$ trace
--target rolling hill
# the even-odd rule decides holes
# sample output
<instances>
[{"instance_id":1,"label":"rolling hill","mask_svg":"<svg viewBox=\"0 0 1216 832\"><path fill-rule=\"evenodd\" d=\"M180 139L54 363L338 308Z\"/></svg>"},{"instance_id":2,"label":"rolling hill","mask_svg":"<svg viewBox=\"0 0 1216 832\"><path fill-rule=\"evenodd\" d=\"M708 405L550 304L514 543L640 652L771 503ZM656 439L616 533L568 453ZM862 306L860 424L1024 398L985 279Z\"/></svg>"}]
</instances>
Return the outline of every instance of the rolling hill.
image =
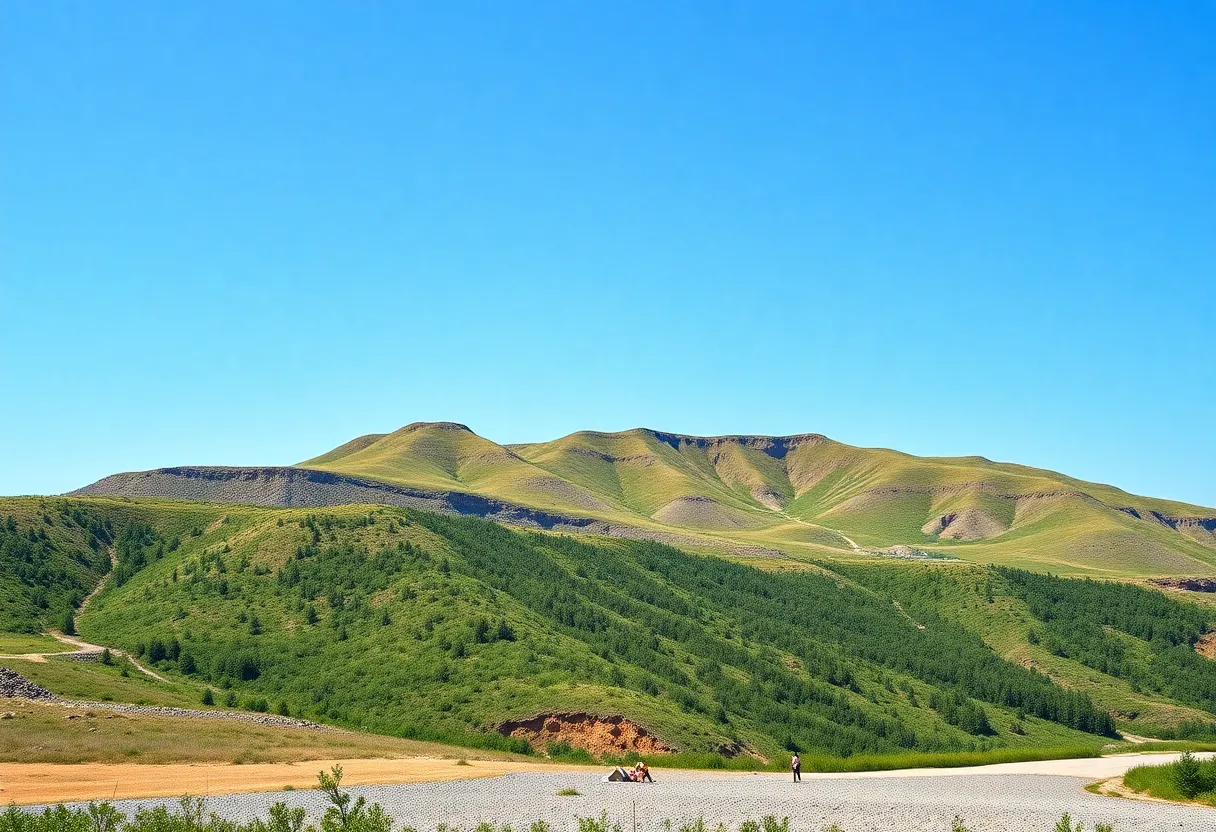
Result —
<instances>
[{"instance_id":1,"label":"rolling hill","mask_svg":"<svg viewBox=\"0 0 1216 832\"><path fill-rule=\"evenodd\" d=\"M76 494L182 498L270 505L327 505L379 503L473 515L535 527L656 540L691 550L762 559L850 558L875 554L936 555L1061 573L1135 577L1216 575L1216 509L1133 495L1112 486L1078 480L1059 473L975 457L927 458L889 450L852 447L819 435L699 437L642 429L613 433L581 432L545 443L499 445L456 423L414 423L391 433L362 436L326 453L288 468L176 468L112 476L79 490Z\"/></svg>"}]
</instances>

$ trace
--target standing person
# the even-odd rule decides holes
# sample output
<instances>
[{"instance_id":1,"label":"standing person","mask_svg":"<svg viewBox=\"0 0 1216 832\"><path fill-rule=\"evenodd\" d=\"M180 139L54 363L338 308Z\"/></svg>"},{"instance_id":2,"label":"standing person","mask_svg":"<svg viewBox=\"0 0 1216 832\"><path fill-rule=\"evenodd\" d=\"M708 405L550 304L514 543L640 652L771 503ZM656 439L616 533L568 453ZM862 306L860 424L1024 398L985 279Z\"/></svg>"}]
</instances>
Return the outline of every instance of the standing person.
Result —
<instances>
[{"instance_id":1,"label":"standing person","mask_svg":"<svg viewBox=\"0 0 1216 832\"><path fill-rule=\"evenodd\" d=\"M641 776L639 782L654 782L647 765L644 761L640 761L636 764Z\"/></svg>"},{"instance_id":2,"label":"standing person","mask_svg":"<svg viewBox=\"0 0 1216 832\"><path fill-rule=\"evenodd\" d=\"M800 770L801 766L801 761L799 756L796 752L791 759L791 768L794 782L800 782L801 780Z\"/></svg>"}]
</instances>

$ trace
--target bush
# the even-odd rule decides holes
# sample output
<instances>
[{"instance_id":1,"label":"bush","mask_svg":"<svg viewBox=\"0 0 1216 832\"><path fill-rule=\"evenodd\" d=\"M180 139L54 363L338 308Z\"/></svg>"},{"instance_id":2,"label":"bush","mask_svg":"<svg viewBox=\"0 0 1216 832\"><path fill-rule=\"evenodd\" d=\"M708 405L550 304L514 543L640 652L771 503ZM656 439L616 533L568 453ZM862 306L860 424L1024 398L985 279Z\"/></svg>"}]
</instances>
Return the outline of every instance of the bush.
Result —
<instances>
[{"instance_id":1,"label":"bush","mask_svg":"<svg viewBox=\"0 0 1216 832\"><path fill-rule=\"evenodd\" d=\"M202 695L201 701L204 706L214 706L214 694L211 688L207 686Z\"/></svg>"},{"instance_id":2,"label":"bush","mask_svg":"<svg viewBox=\"0 0 1216 832\"><path fill-rule=\"evenodd\" d=\"M1207 791L1199 762L1190 751L1184 751L1174 766L1174 781L1179 792L1187 799L1192 799L1202 792Z\"/></svg>"},{"instance_id":3,"label":"bush","mask_svg":"<svg viewBox=\"0 0 1216 832\"><path fill-rule=\"evenodd\" d=\"M624 832L619 824L609 822L606 810L597 818L591 817L577 817L578 832Z\"/></svg>"},{"instance_id":4,"label":"bush","mask_svg":"<svg viewBox=\"0 0 1216 832\"><path fill-rule=\"evenodd\" d=\"M74 635L77 633L74 621L74 614L70 612L64 615L62 623L62 630L65 635Z\"/></svg>"}]
</instances>

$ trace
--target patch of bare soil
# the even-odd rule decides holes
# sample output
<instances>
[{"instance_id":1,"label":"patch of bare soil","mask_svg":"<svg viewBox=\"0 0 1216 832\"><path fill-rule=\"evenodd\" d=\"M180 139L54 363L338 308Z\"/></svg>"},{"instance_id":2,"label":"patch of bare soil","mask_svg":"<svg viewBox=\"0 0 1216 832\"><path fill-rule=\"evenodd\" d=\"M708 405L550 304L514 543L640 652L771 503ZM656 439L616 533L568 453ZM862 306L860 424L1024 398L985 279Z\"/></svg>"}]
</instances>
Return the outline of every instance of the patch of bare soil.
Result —
<instances>
[{"instance_id":1,"label":"patch of bare soil","mask_svg":"<svg viewBox=\"0 0 1216 832\"><path fill-rule=\"evenodd\" d=\"M556 713L503 723L498 729L502 734L527 740L540 750L550 743L567 742L571 747L580 748L597 755L627 752L649 753L668 753L674 751L672 747L652 735L643 727L621 716L599 716L583 713Z\"/></svg>"},{"instance_id":2,"label":"patch of bare soil","mask_svg":"<svg viewBox=\"0 0 1216 832\"><path fill-rule=\"evenodd\" d=\"M1216 660L1216 632L1209 632L1203 636L1196 642L1195 647L1196 652L1211 660Z\"/></svg>"},{"instance_id":3,"label":"patch of bare soil","mask_svg":"<svg viewBox=\"0 0 1216 832\"><path fill-rule=\"evenodd\" d=\"M755 518L742 511L723 505L705 496L689 496L675 499L665 505L652 515L653 519L670 526L709 529L735 529L754 528L759 524Z\"/></svg>"},{"instance_id":4,"label":"patch of bare soil","mask_svg":"<svg viewBox=\"0 0 1216 832\"><path fill-rule=\"evenodd\" d=\"M966 541L984 539L1000 535L1006 530L1003 524L987 512L974 508L967 508L957 512L950 512L931 520L922 527L923 533L945 539Z\"/></svg>"}]
</instances>

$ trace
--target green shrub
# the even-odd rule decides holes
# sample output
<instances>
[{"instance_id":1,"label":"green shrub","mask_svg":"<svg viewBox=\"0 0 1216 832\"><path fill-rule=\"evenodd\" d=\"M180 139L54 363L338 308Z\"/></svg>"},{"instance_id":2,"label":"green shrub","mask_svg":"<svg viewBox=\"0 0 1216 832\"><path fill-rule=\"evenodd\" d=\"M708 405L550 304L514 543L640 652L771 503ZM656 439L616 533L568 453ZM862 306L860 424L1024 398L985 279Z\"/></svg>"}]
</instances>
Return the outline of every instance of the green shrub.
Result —
<instances>
[{"instance_id":1,"label":"green shrub","mask_svg":"<svg viewBox=\"0 0 1216 832\"><path fill-rule=\"evenodd\" d=\"M578 832L624 832L618 823L610 823L605 809L598 818L590 817L577 817Z\"/></svg>"},{"instance_id":2,"label":"green shrub","mask_svg":"<svg viewBox=\"0 0 1216 832\"><path fill-rule=\"evenodd\" d=\"M1054 828L1054 832L1083 832L1083 826L1080 822L1074 827L1069 813L1065 812L1061 818L1056 824Z\"/></svg>"}]
</instances>

